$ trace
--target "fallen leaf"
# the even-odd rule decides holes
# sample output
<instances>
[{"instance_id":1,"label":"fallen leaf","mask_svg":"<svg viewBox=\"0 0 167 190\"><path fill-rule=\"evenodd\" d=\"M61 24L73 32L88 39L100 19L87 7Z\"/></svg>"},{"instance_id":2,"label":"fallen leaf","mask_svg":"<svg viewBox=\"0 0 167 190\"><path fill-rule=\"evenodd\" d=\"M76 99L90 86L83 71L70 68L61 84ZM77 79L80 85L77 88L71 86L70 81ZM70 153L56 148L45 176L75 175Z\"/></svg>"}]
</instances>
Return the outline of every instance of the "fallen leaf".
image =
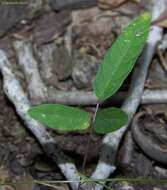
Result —
<instances>
[{"instance_id":1,"label":"fallen leaf","mask_svg":"<svg viewBox=\"0 0 167 190\"><path fill-rule=\"evenodd\" d=\"M129 1L131 1L139 3L141 1L139 0L98 0L98 6L102 9L111 9L116 8L120 6Z\"/></svg>"}]
</instances>

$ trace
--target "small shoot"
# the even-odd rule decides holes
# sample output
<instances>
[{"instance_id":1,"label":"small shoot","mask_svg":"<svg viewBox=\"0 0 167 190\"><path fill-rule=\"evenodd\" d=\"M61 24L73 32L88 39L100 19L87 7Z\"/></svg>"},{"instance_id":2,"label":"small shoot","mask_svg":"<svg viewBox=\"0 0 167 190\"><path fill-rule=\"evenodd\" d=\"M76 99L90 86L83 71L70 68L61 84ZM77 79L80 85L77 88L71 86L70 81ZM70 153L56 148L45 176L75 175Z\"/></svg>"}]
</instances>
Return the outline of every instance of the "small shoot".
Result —
<instances>
[{"instance_id":1,"label":"small shoot","mask_svg":"<svg viewBox=\"0 0 167 190\"><path fill-rule=\"evenodd\" d=\"M122 34L121 34L107 53L97 73L93 86L94 92L101 102L110 97L117 92L121 85L133 68L136 61L141 53L147 39L149 33L151 22L151 18L149 14L145 13L137 18L123 30ZM88 113L79 109L68 106L57 104L42 104L44 105L35 106L29 109L28 113L32 118L46 125L50 128L58 130L67 131L71 131L82 130L87 129L90 125L90 118ZM121 109L117 108L108 108L103 110L98 111L95 120L94 124L95 126L94 131L99 134L105 134L119 129L128 122L128 116Z\"/></svg>"}]
</instances>

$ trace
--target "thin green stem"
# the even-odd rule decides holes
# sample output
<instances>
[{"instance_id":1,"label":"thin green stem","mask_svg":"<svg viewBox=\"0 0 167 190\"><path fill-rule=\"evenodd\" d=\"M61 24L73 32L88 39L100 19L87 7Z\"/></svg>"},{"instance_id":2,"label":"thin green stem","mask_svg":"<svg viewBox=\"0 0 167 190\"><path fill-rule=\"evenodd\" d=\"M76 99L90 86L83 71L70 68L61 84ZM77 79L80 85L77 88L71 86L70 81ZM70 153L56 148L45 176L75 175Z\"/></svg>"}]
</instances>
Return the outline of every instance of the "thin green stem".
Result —
<instances>
[{"instance_id":1,"label":"thin green stem","mask_svg":"<svg viewBox=\"0 0 167 190\"><path fill-rule=\"evenodd\" d=\"M39 185L41 185L54 188L54 189L61 190L60 188L62 187L55 185L47 183L42 182L38 182Z\"/></svg>"},{"instance_id":2,"label":"thin green stem","mask_svg":"<svg viewBox=\"0 0 167 190\"><path fill-rule=\"evenodd\" d=\"M86 152L84 156L82 167L82 170L84 170L86 163L88 155L89 148L91 140L91 137L93 133L94 125L97 113L99 106L99 102L98 104L97 102L96 107L93 117L92 124L90 131L90 133L88 141L86 148Z\"/></svg>"},{"instance_id":3,"label":"thin green stem","mask_svg":"<svg viewBox=\"0 0 167 190\"><path fill-rule=\"evenodd\" d=\"M55 189L57 189L57 186L53 185L54 184L42 183L42 182L37 184L41 185L54 188Z\"/></svg>"},{"instance_id":4,"label":"thin green stem","mask_svg":"<svg viewBox=\"0 0 167 190\"><path fill-rule=\"evenodd\" d=\"M88 138L88 142L86 146L86 151L83 159L82 168L82 172L84 170L87 160L89 148L90 147L91 137L93 133L95 119L96 119L97 112L99 107L99 103L97 103L96 106L95 111L93 117L92 124L90 130L89 137ZM80 190L81 185L81 181L80 183L79 181L78 190Z\"/></svg>"},{"instance_id":5,"label":"thin green stem","mask_svg":"<svg viewBox=\"0 0 167 190\"><path fill-rule=\"evenodd\" d=\"M163 185L167 184L167 179L163 179L145 178L123 178L101 179L96 179L86 178L85 181L85 183L97 183L101 184L105 182L115 183L126 182L132 183L145 184L159 184ZM39 184L43 183L47 184L51 184L72 183L78 183L82 181L78 180L55 180L51 181L47 180L34 180L30 181L18 181L0 182L0 186L9 185L14 185L31 184Z\"/></svg>"}]
</instances>

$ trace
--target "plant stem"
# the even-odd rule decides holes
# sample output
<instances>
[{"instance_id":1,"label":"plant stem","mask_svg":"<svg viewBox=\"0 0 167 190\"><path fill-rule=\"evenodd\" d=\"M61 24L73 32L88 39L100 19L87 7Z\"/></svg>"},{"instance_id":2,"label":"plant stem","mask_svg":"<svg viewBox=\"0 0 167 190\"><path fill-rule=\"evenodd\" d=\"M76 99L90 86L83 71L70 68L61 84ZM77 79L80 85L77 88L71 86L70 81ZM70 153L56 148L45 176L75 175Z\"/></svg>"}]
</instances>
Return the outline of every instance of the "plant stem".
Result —
<instances>
[{"instance_id":1,"label":"plant stem","mask_svg":"<svg viewBox=\"0 0 167 190\"><path fill-rule=\"evenodd\" d=\"M89 148L90 147L91 137L93 133L94 125L97 113L99 107L99 103L97 103L96 106L95 111L93 117L92 124L90 130L89 137L88 138L88 142L86 146L86 151L83 159L82 168L82 172L84 170L87 160ZM79 182L78 189L79 190L81 186L81 182Z\"/></svg>"},{"instance_id":2,"label":"plant stem","mask_svg":"<svg viewBox=\"0 0 167 190\"><path fill-rule=\"evenodd\" d=\"M103 182L117 183L126 182L134 184L136 183L139 184L153 184L166 185L167 183L167 179L163 179L145 178L121 178L117 177L119 178L114 178L108 179L110 178L104 179L95 179L87 178L85 179L85 183L105 183ZM81 181L73 180L75 181L67 180L51 180L53 181L47 180L31 180L29 181L16 181L0 182L0 186L9 185L14 185L31 184L54 184L71 183L78 183Z\"/></svg>"},{"instance_id":3,"label":"plant stem","mask_svg":"<svg viewBox=\"0 0 167 190\"><path fill-rule=\"evenodd\" d=\"M38 182L39 185L47 186L48 187L52 187L54 189L58 190L59 187L59 189L60 190L60 187L56 186L57 185L47 184L49 183Z\"/></svg>"},{"instance_id":4,"label":"plant stem","mask_svg":"<svg viewBox=\"0 0 167 190\"><path fill-rule=\"evenodd\" d=\"M82 167L82 170L84 170L86 164L88 153L91 140L91 137L93 133L95 119L96 119L97 112L99 107L99 102L98 104L97 102L96 107L93 117L92 124L90 131L88 142L86 148L86 152L84 156Z\"/></svg>"}]
</instances>

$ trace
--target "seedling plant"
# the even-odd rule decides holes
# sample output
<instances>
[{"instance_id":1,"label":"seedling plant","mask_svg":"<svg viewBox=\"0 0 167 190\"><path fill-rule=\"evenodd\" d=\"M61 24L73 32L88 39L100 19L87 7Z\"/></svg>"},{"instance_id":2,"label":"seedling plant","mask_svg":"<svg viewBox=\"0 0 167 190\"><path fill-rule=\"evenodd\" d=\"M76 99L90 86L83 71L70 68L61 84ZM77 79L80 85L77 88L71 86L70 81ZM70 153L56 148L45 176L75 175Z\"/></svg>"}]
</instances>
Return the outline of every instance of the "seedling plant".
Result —
<instances>
[{"instance_id":1,"label":"seedling plant","mask_svg":"<svg viewBox=\"0 0 167 190\"><path fill-rule=\"evenodd\" d=\"M99 104L115 94L121 86L123 82L127 77L133 68L138 58L141 53L148 36L150 28L151 22L151 18L148 13L144 13L144 14L138 17L127 26L120 35L112 46L108 51L103 60L100 66L94 81L93 84L93 90L95 94L99 99L99 103L97 103L93 119L91 119L89 113L86 112L77 108L60 104L44 104L36 106L31 107L28 111L28 115L39 122L47 126L52 129L65 132L77 131L80 130L80 131L85 130L91 126L90 133L102 134L106 134L118 130L128 122L128 115L124 111L119 108L114 107L99 109ZM83 169L86 162L86 154L83 163Z\"/></svg>"}]
</instances>

